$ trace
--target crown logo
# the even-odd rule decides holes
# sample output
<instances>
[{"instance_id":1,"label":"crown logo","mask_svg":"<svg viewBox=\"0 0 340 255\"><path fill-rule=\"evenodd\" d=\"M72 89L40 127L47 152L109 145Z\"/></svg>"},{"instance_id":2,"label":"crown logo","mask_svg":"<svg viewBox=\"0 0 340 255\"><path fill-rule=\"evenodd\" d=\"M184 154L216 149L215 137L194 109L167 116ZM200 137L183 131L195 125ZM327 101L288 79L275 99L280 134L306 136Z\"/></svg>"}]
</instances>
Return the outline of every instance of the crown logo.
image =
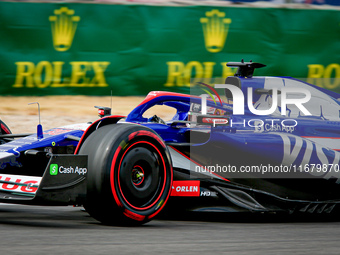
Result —
<instances>
[{"instance_id":1,"label":"crown logo","mask_svg":"<svg viewBox=\"0 0 340 255\"><path fill-rule=\"evenodd\" d=\"M53 43L55 50L60 51L67 51L71 47L77 26L77 22L79 22L80 18L79 16L74 16L74 10L71 10L66 7L62 7L59 9L54 11L55 16L49 16L49 21L51 22L52 32Z\"/></svg>"},{"instance_id":2,"label":"crown logo","mask_svg":"<svg viewBox=\"0 0 340 255\"><path fill-rule=\"evenodd\" d=\"M202 25L204 34L205 46L208 51L213 53L220 52L224 47L228 32L229 28L229 24L231 23L231 18L225 18L225 12L220 12L216 9L214 9L206 12L206 17L199 18Z\"/></svg>"}]
</instances>

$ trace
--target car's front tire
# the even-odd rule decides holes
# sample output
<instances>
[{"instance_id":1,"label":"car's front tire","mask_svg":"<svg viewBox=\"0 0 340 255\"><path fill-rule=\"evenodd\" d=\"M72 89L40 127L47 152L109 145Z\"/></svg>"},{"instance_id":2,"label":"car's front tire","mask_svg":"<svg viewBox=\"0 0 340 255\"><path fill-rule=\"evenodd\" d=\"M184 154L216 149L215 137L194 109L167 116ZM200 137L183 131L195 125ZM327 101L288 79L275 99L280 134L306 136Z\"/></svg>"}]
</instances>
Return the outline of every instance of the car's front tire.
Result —
<instances>
[{"instance_id":1,"label":"car's front tire","mask_svg":"<svg viewBox=\"0 0 340 255\"><path fill-rule=\"evenodd\" d=\"M170 193L172 180L172 174L171 160L166 146L160 137L151 129L135 124L115 124L105 126L95 131L85 140L80 149L79 154L84 154L88 155L88 188L87 200L84 206L91 216L105 224L114 225L136 225L148 222L160 212L166 203Z\"/></svg>"}]
</instances>

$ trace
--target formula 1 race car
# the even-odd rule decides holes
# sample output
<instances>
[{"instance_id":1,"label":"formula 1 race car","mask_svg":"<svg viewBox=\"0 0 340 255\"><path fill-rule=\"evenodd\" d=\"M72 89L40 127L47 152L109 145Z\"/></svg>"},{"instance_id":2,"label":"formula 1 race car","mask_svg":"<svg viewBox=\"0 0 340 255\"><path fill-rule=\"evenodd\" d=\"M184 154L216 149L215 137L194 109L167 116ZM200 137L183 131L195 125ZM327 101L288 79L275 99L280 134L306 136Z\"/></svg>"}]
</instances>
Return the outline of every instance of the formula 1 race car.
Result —
<instances>
[{"instance_id":1,"label":"formula 1 race car","mask_svg":"<svg viewBox=\"0 0 340 255\"><path fill-rule=\"evenodd\" d=\"M340 201L340 95L292 78L280 77L253 77L254 69L265 66L257 62L228 62L228 66L239 67L234 77L228 77L225 82L214 87L201 83L207 93L202 95L190 95L167 92L150 92L144 100L126 116L111 115L111 108L98 107L101 118L92 123L65 126L44 131L39 123L36 134L12 134L6 124L1 121L0 150L0 202L39 205L82 205L91 216L105 224L114 225L142 224L154 218L166 205L201 212L217 211L226 212L249 212L327 213L336 212ZM175 114L170 121L164 121L156 115L148 119L143 114L156 104L177 109ZM218 95L217 89L222 90L224 95Z\"/></svg>"}]
</instances>

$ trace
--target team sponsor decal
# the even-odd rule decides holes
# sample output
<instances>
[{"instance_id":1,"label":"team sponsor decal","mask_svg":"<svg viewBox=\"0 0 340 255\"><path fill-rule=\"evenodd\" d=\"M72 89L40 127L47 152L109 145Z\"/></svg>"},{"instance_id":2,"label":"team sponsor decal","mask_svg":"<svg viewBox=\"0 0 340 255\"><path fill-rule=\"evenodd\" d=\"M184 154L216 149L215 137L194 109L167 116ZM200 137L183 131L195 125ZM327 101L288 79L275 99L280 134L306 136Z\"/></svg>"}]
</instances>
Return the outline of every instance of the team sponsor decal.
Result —
<instances>
[{"instance_id":1,"label":"team sponsor decal","mask_svg":"<svg viewBox=\"0 0 340 255\"><path fill-rule=\"evenodd\" d=\"M71 130L80 130L84 131L88 129L87 128L91 125L88 123L78 123L80 124L75 124L67 125L60 128L63 128Z\"/></svg>"},{"instance_id":2,"label":"team sponsor decal","mask_svg":"<svg viewBox=\"0 0 340 255\"><path fill-rule=\"evenodd\" d=\"M64 166L56 164L51 164L50 167L50 175L54 176L60 174L72 174L85 175L87 172L87 168L83 168L76 166L75 167L69 166Z\"/></svg>"},{"instance_id":3,"label":"team sponsor decal","mask_svg":"<svg viewBox=\"0 0 340 255\"><path fill-rule=\"evenodd\" d=\"M324 147L323 144L315 143L315 141L327 143L330 139L316 138L307 139L296 136L283 134L277 134L282 138L283 144L283 157L281 165L292 166L295 172L296 171L304 172L316 177L320 177L328 180L332 178L336 179L336 183L340 183L340 154L339 152L328 147Z\"/></svg>"},{"instance_id":4,"label":"team sponsor decal","mask_svg":"<svg viewBox=\"0 0 340 255\"><path fill-rule=\"evenodd\" d=\"M201 124L205 124L214 126L215 127L217 125L228 125L229 121L230 120L226 117L220 117L202 116L197 116L197 122Z\"/></svg>"},{"instance_id":5,"label":"team sponsor decal","mask_svg":"<svg viewBox=\"0 0 340 255\"><path fill-rule=\"evenodd\" d=\"M171 196L200 196L200 181L173 181L172 191L171 192Z\"/></svg>"},{"instance_id":6,"label":"team sponsor decal","mask_svg":"<svg viewBox=\"0 0 340 255\"><path fill-rule=\"evenodd\" d=\"M255 127L255 132L257 133L261 133L265 131L268 132L282 132L293 133L295 130L295 126L297 126L297 121L292 119L290 120L282 120L280 124L274 124L275 121L278 121L278 119L267 119L264 121L269 121L272 123L264 122L263 120L259 120L253 119L255 120L250 120L249 119L248 124L250 127L249 122L251 121L255 122L254 123L253 127ZM293 125L285 125L284 122L286 121L295 122L295 124ZM245 120L244 123L245 125Z\"/></svg>"},{"instance_id":7,"label":"team sponsor decal","mask_svg":"<svg viewBox=\"0 0 340 255\"><path fill-rule=\"evenodd\" d=\"M46 135L50 135L52 136L62 134L68 132L73 131L73 129L57 128L53 128L55 129L48 130L43 133Z\"/></svg>"},{"instance_id":8,"label":"team sponsor decal","mask_svg":"<svg viewBox=\"0 0 340 255\"><path fill-rule=\"evenodd\" d=\"M0 150L0 169L2 169L6 168L7 164L12 165L10 166L20 167L22 166L21 163L17 162L16 159L20 154L20 152L16 151L17 147L13 147L15 148L10 148L9 147L8 152Z\"/></svg>"},{"instance_id":9,"label":"team sponsor decal","mask_svg":"<svg viewBox=\"0 0 340 255\"><path fill-rule=\"evenodd\" d=\"M207 190L203 190L200 192L200 196L210 197L211 196L217 196L217 193L216 192L212 192Z\"/></svg>"},{"instance_id":10,"label":"team sponsor decal","mask_svg":"<svg viewBox=\"0 0 340 255\"><path fill-rule=\"evenodd\" d=\"M0 190L9 191L19 193L26 193L35 194L40 184L42 178L40 177L28 176L16 175L0 174Z\"/></svg>"}]
</instances>

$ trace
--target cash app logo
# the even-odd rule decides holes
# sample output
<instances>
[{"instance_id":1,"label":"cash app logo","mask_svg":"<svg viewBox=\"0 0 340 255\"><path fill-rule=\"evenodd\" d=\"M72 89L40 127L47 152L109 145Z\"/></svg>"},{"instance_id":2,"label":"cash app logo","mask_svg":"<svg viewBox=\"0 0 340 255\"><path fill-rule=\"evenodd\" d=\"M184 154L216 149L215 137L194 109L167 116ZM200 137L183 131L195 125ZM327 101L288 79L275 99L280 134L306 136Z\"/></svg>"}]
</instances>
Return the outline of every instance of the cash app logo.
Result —
<instances>
[{"instance_id":1,"label":"cash app logo","mask_svg":"<svg viewBox=\"0 0 340 255\"><path fill-rule=\"evenodd\" d=\"M50 175L57 175L58 173L58 164L51 164L50 167Z\"/></svg>"}]
</instances>

